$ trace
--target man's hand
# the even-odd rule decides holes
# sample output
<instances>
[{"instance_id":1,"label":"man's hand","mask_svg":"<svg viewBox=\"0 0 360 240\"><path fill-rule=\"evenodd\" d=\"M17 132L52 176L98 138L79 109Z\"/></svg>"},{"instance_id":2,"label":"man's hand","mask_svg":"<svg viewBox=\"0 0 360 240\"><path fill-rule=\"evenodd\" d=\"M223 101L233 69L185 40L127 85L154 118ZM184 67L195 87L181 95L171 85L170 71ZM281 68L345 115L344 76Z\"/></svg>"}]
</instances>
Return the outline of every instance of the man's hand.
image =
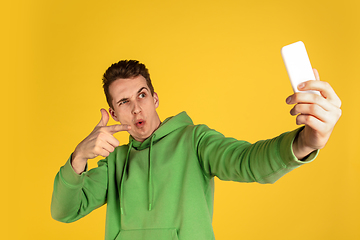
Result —
<instances>
[{"instance_id":1,"label":"man's hand","mask_svg":"<svg viewBox=\"0 0 360 240\"><path fill-rule=\"evenodd\" d=\"M107 126L109 115L105 109L101 109L102 116L100 122L96 125L94 129L83 141L79 143L74 152L72 156L72 166L75 172L79 174L84 171L88 159L94 158L100 155L100 156L107 157L110 153L114 151L117 146L119 146L119 141L112 135L120 131L128 131L131 127L127 125L115 125Z\"/></svg>"},{"instance_id":2,"label":"man's hand","mask_svg":"<svg viewBox=\"0 0 360 240\"><path fill-rule=\"evenodd\" d=\"M290 114L294 116L297 115L296 120L297 125L305 124L305 128L298 135L293 144L293 150L295 155L298 159L302 159L311 153L312 151L323 148L326 144L332 132L334 127L341 115L341 101L332 88L328 83L320 81L319 75L316 69L313 69L317 81L311 80L299 85L298 89L302 91L315 90L320 92L321 96L311 93L298 92L290 96L286 99L287 104L297 104L291 109Z\"/></svg>"}]
</instances>

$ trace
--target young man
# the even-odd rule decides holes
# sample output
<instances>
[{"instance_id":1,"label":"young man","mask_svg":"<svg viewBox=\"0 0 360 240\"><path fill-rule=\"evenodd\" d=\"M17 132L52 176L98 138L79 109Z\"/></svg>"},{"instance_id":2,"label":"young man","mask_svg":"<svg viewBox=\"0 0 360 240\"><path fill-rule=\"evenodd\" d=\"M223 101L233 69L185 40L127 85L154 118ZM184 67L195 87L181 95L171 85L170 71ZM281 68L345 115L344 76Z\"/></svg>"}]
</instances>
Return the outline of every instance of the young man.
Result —
<instances>
[{"instance_id":1,"label":"young man","mask_svg":"<svg viewBox=\"0 0 360 240\"><path fill-rule=\"evenodd\" d=\"M159 104L159 99L153 88L148 71L145 66L137 61L129 60L113 64L104 74L103 81L105 94L110 107L109 112L113 119L122 125L107 126L109 116L105 109L101 110L101 120L91 133L80 143L56 176L52 201L52 215L54 219L64 222L74 222L107 202L107 207L105 239L155 239L159 240L172 239L188 240L199 239L214 239L212 223L214 184L214 176L224 180L247 182L272 183L290 171L314 159L319 149L324 147L329 138L333 128L341 115L341 102L329 84L319 81L310 81L299 87L300 90L319 90L322 96L309 93L296 93L287 98L287 104L295 104L290 115L297 115L297 124L305 126L272 139L251 144L247 142L228 138L204 125L194 125L185 112L161 122L156 110ZM129 144L120 146L113 134L120 131L129 131ZM100 155L106 158L98 162L99 167L86 171L87 160ZM318 73L314 70L318 80Z\"/></svg>"}]
</instances>

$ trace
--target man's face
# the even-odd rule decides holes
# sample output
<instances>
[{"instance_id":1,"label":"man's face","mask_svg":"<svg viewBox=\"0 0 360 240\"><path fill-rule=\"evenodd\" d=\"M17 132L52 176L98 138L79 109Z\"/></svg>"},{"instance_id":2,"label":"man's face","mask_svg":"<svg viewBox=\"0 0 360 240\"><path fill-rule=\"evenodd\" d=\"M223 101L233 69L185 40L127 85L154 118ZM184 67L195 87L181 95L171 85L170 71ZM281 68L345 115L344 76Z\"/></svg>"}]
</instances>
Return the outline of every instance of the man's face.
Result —
<instances>
[{"instance_id":1,"label":"man's face","mask_svg":"<svg viewBox=\"0 0 360 240\"><path fill-rule=\"evenodd\" d=\"M135 78L119 79L110 84L109 88L109 92L112 98L113 109L110 108L109 111L114 120L118 121L122 124L126 124L131 126L131 130L128 131L135 140L142 142L150 136L159 126L161 122L157 113L156 110L159 104L159 99L155 92L153 97L148 86L147 87L146 79L140 75Z\"/></svg>"}]
</instances>

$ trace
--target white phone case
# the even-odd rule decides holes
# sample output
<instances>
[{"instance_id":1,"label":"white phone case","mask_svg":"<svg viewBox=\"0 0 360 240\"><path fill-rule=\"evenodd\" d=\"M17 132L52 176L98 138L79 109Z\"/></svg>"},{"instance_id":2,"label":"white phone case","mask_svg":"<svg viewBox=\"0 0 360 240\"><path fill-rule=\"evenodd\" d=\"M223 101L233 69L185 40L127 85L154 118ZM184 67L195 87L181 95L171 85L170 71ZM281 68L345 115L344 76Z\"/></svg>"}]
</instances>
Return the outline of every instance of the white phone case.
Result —
<instances>
[{"instance_id":1,"label":"white phone case","mask_svg":"<svg viewBox=\"0 0 360 240\"><path fill-rule=\"evenodd\" d=\"M281 49L281 53L292 87L294 92L299 92L297 86L301 83L310 80L316 80L304 43L300 41L289 45L285 46ZM305 91L308 92L315 93L320 95L319 91Z\"/></svg>"}]
</instances>

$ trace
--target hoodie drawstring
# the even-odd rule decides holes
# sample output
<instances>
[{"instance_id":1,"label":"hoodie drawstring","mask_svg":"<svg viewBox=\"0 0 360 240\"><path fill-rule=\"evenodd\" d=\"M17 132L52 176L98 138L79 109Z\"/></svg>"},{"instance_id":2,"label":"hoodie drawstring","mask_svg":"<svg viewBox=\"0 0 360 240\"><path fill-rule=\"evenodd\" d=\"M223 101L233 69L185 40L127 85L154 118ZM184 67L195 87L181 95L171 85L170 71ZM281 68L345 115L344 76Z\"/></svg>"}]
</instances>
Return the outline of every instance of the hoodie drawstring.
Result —
<instances>
[{"instance_id":1,"label":"hoodie drawstring","mask_svg":"<svg viewBox=\"0 0 360 240\"><path fill-rule=\"evenodd\" d=\"M148 162L148 210L150 211L152 210L153 200L152 178L151 163L152 153L153 143L155 136L155 134L152 135L150 142ZM125 176L126 171L129 159L131 149L132 149L133 142L131 140L130 142L123 170L123 172L120 185L120 210L122 215L124 215L124 199L123 188Z\"/></svg>"},{"instance_id":2,"label":"hoodie drawstring","mask_svg":"<svg viewBox=\"0 0 360 240\"><path fill-rule=\"evenodd\" d=\"M152 209L153 199L152 180L151 161L152 152L153 142L153 141L155 137L155 134L153 134L152 138L151 136L149 151L149 159L148 176L148 189L149 207L149 211L153 210Z\"/></svg>"},{"instance_id":3,"label":"hoodie drawstring","mask_svg":"<svg viewBox=\"0 0 360 240\"><path fill-rule=\"evenodd\" d=\"M133 143L131 140L130 142L126 158L125 160L125 164L123 170L120 186L120 209L122 216L124 213L124 209L123 205L124 207L123 194L123 185L126 171L128 163L128 161L130 153Z\"/></svg>"}]
</instances>

